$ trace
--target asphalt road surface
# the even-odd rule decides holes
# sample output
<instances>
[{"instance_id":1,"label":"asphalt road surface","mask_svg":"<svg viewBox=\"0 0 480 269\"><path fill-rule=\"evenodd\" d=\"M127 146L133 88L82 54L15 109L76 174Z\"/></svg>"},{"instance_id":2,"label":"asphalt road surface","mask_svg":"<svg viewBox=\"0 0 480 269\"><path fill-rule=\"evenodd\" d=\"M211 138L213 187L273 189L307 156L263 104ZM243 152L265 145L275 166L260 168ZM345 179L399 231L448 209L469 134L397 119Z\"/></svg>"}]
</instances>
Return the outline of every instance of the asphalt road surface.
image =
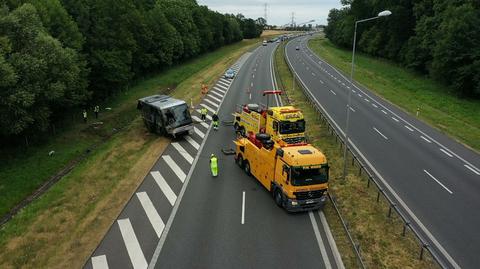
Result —
<instances>
[{"instance_id":1,"label":"asphalt road surface","mask_svg":"<svg viewBox=\"0 0 480 269\"><path fill-rule=\"evenodd\" d=\"M289 214L276 206L270 194L254 179L246 175L235 163L232 156L222 155L221 148L233 148L234 131L232 126L221 125L218 131L212 130L209 121L197 125L194 134L171 144L159 159L86 264L86 268L164 268L344 268L340 258L323 212ZM210 113L217 110L221 121L231 121L236 104L259 102L266 103L260 93L275 87L272 77L272 56L276 43L258 48L242 57L233 67L239 72L233 81L220 80L200 105L208 108ZM209 159L213 152L219 157L219 176L214 178L210 176ZM278 103L282 100L272 98L270 104Z\"/></svg>"},{"instance_id":2,"label":"asphalt road surface","mask_svg":"<svg viewBox=\"0 0 480 269\"><path fill-rule=\"evenodd\" d=\"M288 60L302 82L334 121L341 134L345 129L348 91L352 92L352 101L350 111L349 143L352 148L366 158L373 168L377 177L381 179L386 187L392 191L403 211L415 224L418 229L443 258L448 267L457 268L478 268L480 264L480 216L479 212L480 198L480 156L464 146L392 105L358 84L352 85L347 78L312 52L307 45L308 37L300 37L289 42L285 49Z\"/></svg>"}]
</instances>

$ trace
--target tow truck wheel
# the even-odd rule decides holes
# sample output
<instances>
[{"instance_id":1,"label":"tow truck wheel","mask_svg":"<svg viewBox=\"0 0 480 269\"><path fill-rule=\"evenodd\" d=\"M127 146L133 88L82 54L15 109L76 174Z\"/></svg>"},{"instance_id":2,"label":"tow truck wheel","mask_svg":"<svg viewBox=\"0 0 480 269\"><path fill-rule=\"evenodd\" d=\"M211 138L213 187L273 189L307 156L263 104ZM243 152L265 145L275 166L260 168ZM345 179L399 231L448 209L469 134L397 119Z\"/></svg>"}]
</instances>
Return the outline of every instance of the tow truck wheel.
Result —
<instances>
[{"instance_id":1,"label":"tow truck wheel","mask_svg":"<svg viewBox=\"0 0 480 269\"><path fill-rule=\"evenodd\" d=\"M279 189L276 189L274 193L274 195L275 203L278 205L276 206L282 207L283 205L283 200L281 192Z\"/></svg>"},{"instance_id":2,"label":"tow truck wheel","mask_svg":"<svg viewBox=\"0 0 480 269\"><path fill-rule=\"evenodd\" d=\"M251 175L249 162L247 161L245 161L244 164L244 170L247 175Z\"/></svg>"},{"instance_id":3,"label":"tow truck wheel","mask_svg":"<svg viewBox=\"0 0 480 269\"><path fill-rule=\"evenodd\" d=\"M236 161L238 166L241 168L243 168L244 164L243 157L240 155L238 155L238 157Z\"/></svg>"}]
</instances>

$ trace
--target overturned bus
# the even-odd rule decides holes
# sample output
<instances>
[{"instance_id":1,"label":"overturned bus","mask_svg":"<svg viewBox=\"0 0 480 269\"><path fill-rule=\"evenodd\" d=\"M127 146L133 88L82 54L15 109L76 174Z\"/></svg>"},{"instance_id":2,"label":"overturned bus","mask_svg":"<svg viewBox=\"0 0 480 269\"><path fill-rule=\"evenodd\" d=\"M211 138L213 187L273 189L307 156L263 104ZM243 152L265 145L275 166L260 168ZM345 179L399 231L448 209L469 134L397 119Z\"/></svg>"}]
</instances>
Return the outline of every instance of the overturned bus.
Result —
<instances>
[{"instance_id":1,"label":"overturned bus","mask_svg":"<svg viewBox=\"0 0 480 269\"><path fill-rule=\"evenodd\" d=\"M137 109L141 110L142 116L146 127L152 132L162 135L168 134L174 137L185 134L188 134L193 128L193 122L189 110L189 108L185 101L176 99L166 95L155 95L151 96L145 97L138 100Z\"/></svg>"}]
</instances>

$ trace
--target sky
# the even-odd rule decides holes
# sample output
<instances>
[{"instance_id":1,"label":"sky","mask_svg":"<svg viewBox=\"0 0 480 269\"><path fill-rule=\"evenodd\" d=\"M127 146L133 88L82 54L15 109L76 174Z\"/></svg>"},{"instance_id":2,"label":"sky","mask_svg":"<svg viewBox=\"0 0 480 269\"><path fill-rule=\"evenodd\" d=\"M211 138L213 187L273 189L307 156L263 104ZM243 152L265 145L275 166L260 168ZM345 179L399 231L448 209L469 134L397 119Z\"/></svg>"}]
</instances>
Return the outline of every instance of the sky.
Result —
<instances>
[{"instance_id":1,"label":"sky","mask_svg":"<svg viewBox=\"0 0 480 269\"><path fill-rule=\"evenodd\" d=\"M270 25L276 25L281 26L291 22L292 12L294 12L295 22L300 23L306 22L311 20L315 20L314 24L326 24L329 10L333 8L341 8L340 0L254 0L196 0L201 5L206 5L212 10L222 13L234 13L232 14L242 13L245 17L254 19L264 16L264 4L267 3L267 23Z\"/></svg>"}]
</instances>

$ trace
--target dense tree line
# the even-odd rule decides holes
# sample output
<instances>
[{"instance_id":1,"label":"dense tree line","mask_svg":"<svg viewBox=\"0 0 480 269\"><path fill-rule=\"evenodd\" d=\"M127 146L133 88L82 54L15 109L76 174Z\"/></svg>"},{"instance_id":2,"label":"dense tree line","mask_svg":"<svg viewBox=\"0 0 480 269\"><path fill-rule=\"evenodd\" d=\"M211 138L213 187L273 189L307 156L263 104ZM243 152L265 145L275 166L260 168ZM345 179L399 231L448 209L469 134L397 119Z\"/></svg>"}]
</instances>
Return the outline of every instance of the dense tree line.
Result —
<instances>
[{"instance_id":1,"label":"dense tree line","mask_svg":"<svg viewBox=\"0 0 480 269\"><path fill-rule=\"evenodd\" d=\"M195 0L8 0L0 5L0 137L7 138L22 134L33 134L44 131L50 126L51 122L61 118L66 111L78 111L92 100L104 99L125 87L135 79L148 73L159 71L203 53L246 38L259 37L264 27L259 20L248 19L240 15L220 14L197 4Z\"/></svg>"},{"instance_id":2,"label":"dense tree line","mask_svg":"<svg viewBox=\"0 0 480 269\"><path fill-rule=\"evenodd\" d=\"M458 96L480 98L480 0L387 0L383 1L371 0L362 1L348 0L342 0L343 9L331 9L328 18L328 25L325 30L327 36L334 44L348 48L352 47L354 26L356 20L372 17L381 11L387 9L392 11L392 16L374 21L360 24L357 33L358 49L365 53L390 59L400 63L410 68L429 75L433 78L450 86Z\"/></svg>"}]
</instances>

